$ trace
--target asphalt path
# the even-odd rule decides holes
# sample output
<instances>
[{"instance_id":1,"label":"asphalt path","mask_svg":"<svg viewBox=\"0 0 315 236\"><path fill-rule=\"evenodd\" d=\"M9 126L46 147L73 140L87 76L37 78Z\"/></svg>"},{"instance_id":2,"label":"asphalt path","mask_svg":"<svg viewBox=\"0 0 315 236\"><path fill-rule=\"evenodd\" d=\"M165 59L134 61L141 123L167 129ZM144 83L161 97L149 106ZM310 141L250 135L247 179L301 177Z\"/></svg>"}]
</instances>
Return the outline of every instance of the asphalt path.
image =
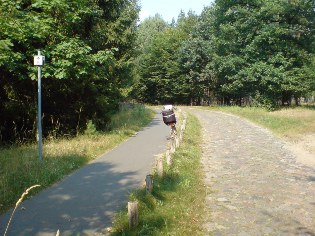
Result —
<instances>
[{"instance_id":1,"label":"asphalt path","mask_svg":"<svg viewBox=\"0 0 315 236\"><path fill-rule=\"evenodd\" d=\"M156 155L163 152L166 148L167 138L169 134L169 128L162 123L161 114L157 114L152 122L135 136L131 138L110 152L103 155L87 165L68 176L65 179L49 188L44 190L34 197L23 202L19 207L15 214L7 235L10 236L23 236L27 235L34 236L55 236L58 229L60 230L60 235L64 236L71 235L105 235L107 227L112 226L112 219L115 213L126 206L128 193L142 185L147 174L151 173ZM3 235L11 212L12 211L0 216L0 235Z\"/></svg>"}]
</instances>

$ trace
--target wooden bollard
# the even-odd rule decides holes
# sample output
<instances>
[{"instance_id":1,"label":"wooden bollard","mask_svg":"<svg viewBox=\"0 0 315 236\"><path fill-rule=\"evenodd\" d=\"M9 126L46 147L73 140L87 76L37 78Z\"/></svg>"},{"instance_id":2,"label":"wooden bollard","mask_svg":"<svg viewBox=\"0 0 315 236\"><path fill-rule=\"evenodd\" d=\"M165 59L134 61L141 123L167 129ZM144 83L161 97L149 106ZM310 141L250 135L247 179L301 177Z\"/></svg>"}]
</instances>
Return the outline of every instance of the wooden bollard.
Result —
<instances>
[{"instance_id":1,"label":"wooden bollard","mask_svg":"<svg viewBox=\"0 0 315 236\"><path fill-rule=\"evenodd\" d=\"M170 154L173 154L175 152L175 148L174 139L171 140L170 149Z\"/></svg>"},{"instance_id":2,"label":"wooden bollard","mask_svg":"<svg viewBox=\"0 0 315 236\"><path fill-rule=\"evenodd\" d=\"M178 148L179 146L179 138L177 137L175 137L175 147Z\"/></svg>"},{"instance_id":3,"label":"wooden bollard","mask_svg":"<svg viewBox=\"0 0 315 236\"><path fill-rule=\"evenodd\" d=\"M166 152L166 161L168 166L170 167L172 164L172 155L171 157L170 152L168 149Z\"/></svg>"},{"instance_id":4,"label":"wooden bollard","mask_svg":"<svg viewBox=\"0 0 315 236\"><path fill-rule=\"evenodd\" d=\"M180 130L180 131L184 131L184 124L182 124Z\"/></svg>"},{"instance_id":5,"label":"wooden bollard","mask_svg":"<svg viewBox=\"0 0 315 236\"><path fill-rule=\"evenodd\" d=\"M134 228L138 226L139 221L139 217L138 202L128 202L128 210L129 226L130 228Z\"/></svg>"},{"instance_id":6,"label":"wooden bollard","mask_svg":"<svg viewBox=\"0 0 315 236\"><path fill-rule=\"evenodd\" d=\"M152 193L153 189L153 176L151 175L147 175L145 180L146 182L146 192L148 193Z\"/></svg>"},{"instance_id":7,"label":"wooden bollard","mask_svg":"<svg viewBox=\"0 0 315 236\"><path fill-rule=\"evenodd\" d=\"M157 160L157 172L158 176L162 177L163 175L163 158L160 156Z\"/></svg>"}]
</instances>

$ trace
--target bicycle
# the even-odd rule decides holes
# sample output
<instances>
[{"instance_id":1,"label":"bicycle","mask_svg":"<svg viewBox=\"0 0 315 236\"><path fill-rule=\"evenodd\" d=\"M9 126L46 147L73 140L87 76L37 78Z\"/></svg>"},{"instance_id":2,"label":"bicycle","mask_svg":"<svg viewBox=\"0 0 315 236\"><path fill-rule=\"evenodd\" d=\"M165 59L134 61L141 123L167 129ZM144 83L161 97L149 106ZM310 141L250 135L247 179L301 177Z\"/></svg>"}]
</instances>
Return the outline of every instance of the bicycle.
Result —
<instances>
[{"instance_id":1,"label":"bicycle","mask_svg":"<svg viewBox=\"0 0 315 236\"><path fill-rule=\"evenodd\" d=\"M171 127L170 135L170 139L174 139L177 134L176 127L176 117L174 112L173 107L172 105L165 105L162 110L162 113L163 121L166 125Z\"/></svg>"}]
</instances>

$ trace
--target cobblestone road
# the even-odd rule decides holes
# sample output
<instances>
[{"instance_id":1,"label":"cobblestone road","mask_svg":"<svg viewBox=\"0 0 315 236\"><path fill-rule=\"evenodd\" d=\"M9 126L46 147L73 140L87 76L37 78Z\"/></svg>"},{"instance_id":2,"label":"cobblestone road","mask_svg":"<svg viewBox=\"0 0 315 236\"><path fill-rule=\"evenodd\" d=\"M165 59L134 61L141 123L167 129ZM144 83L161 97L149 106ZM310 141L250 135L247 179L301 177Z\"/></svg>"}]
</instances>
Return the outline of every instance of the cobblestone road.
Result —
<instances>
[{"instance_id":1,"label":"cobblestone road","mask_svg":"<svg viewBox=\"0 0 315 236\"><path fill-rule=\"evenodd\" d=\"M219 236L224 235L252 236L271 235L289 236L294 235L308 236L315 235L315 169L304 166L296 162L296 157L286 149L285 143L275 137L268 131L238 117L218 112L194 110L194 113L202 123L204 140L203 147L203 162L206 174L205 178L208 188L207 201L209 220L206 226L209 235Z\"/></svg>"}]
</instances>

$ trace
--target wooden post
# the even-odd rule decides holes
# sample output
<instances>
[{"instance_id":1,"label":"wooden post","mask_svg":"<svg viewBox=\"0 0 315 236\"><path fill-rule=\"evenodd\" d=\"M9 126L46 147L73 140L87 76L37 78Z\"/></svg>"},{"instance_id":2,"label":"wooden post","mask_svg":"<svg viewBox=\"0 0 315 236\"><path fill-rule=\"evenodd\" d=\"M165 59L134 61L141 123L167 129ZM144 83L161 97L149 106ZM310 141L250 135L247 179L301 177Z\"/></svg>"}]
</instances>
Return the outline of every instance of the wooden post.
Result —
<instances>
[{"instance_id":1,"label":"wooden post","mask_svg":"<svg viewBox=\"0 0 315 236\"><path fill-rule=\"evenodd\" d=\"M128 202L128 212L129 222L129 226L130 228L134 228L138 226L139 220L139 219L138 202Z\"/></svg>"},{"instance_id":2,"label":"wooden post","mask_svg":"<svg viewBox=\"0 0 315 236\"><path fill-rule=\"evenodd\" d=\"M147 175L145 180L146 182L146 192L151 194L153 190L153 176L151 175Z\"/></svg>"},{"instance_id":3,"label":"wooden post","mask_svg":"<svg viewBox=\"0 0 315 236\"><path fill-rule=\"evenodd\" d=\"M172 164L172 155L171 157L170 152L168 149L166 152L166 161L168 166L170 167Z\"/></svg>"},{"instance_id":4,"label":"wooden post","mask_svg":"<svg viewBox=\"0 0 315 236\"><path fill-rule=\"evenodd\" d=\"M161 155L157 160L157 173L159 177L162 177L163 175L163 159Z\"/></svg>"},{"instance_id":5,"label":"wooden post","mask_svg":"<svg viewBox=\"0 0 315 236\"><path fill-rule=\"evenodd\" d=\"M175 148L174 141L172 138L170 146L170 152L172 155L175 151Z\"/></svg>"},{"instance_id":6,"label":"wooden post","mask_svg":"<svg viewBox=\"0 0 315 236\"><path fill-rule=\"evenodd\" d=\"M178 137L175 137L175 147L178 148L179 146L179 141Z\"/></svg>"}]
</instances>

